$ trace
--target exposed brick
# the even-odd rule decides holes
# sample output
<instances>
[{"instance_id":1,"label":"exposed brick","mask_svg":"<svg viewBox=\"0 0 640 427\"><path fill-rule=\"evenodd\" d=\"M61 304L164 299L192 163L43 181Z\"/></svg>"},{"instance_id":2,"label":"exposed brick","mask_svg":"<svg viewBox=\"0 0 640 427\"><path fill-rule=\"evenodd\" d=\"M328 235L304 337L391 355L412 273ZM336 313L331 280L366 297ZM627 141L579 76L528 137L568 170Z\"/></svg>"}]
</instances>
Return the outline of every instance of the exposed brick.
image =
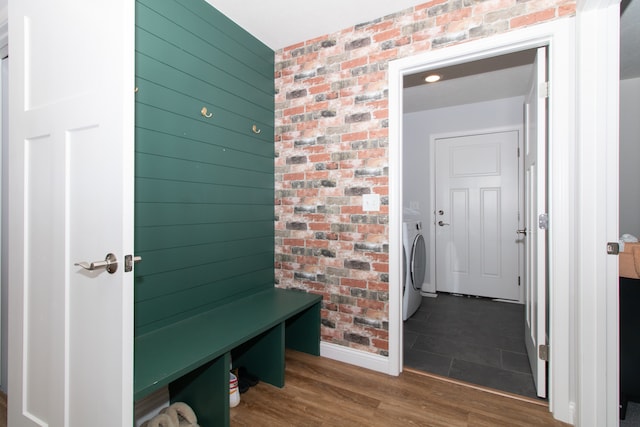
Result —
<instances>
[{"instance_id":1,"label":"exposed brick","mask_svg":"<svg viewBox=\"0 0 640 427\"><path fill-rule=\"evenodd\" d=\"M316 275L312 273L300 272L295 272L294 275L295 279L300 280L304 280L315 281L316 279Z\"/></svg>"},{"instance_id":2,"label":"exposed brick","mask_svg":"<svg viewBox=\"0 0 640 427\"><path fill-rule=\"evenodd\" d=\"M345 195L348 196L360 196L364 194L370 194L372 190L368 187L353 187L351 188L346 188L345 191Z\"/></svg>"},{"instance_id":3,"label":"exposed brick","mask_svg":"<svg viewBox=\"0 0 640 427\"><path fill-rule=\"evenodd\" d=\"M347 341L367 346L370 344L370 338L354 333L345 333L343 338Z\"/></svg>"},{"instance_id":4,"label":"exposed brick","mask_svg":"<svg viewBox=\"0 0 640 427\"><path fill-rule=\"evenodd\" d=\"M383 245L378 244L366 243L356 243L354 246L354 250L358 251L367 252L382 252L383 250Z\"/></svg>"},{"instance_id":5,"label":"exposed brick","mask_svg":"<svg viewBox=\"0 0 640 427\"><path fill-rule=\"evenodd\" d=\"M357 270L370 271L371 267L370 263L366 262L366 261L350 260L345 260L344 263L345 268Z\"/></svg>"},{"instance_id":6,"label":"exposed brick","mask_svg":"<svg viewBox=\"0 0 640 427\"><path fill-rule=\"evenodd\" d=\"M307 96L307 89L301 89L299 90L295 90L287 93L286 96L287 99L294 99L303 97Z\"/></svg>"},{"instance_id":7,"label":"exposed brick","mask_svg":"<svg viewBox=\"0 0 640 427\"><path fill-rule=\"evenodd\" d=\"M342 295L336 294L332 294L330 298L333 303L344 305L356 305L357 303L357 299L349 296Z\"/></svg>"},{"instance_id":8,"label":"exposed brick","mask_svg":"<svg viewBox=\"0 0 640 427\"><path fill-rule=\"evenodd\" d=\"M307 157L305 156L295 156L287 158L286 163L289 164L302 164L307 163Z\"/></svg>"},{"instance_id":9,"label":"exposed brick","mask_svg":"<svg viewBox=\"0 0 640 427\"><path fill-rule=\"evenodd\" d=\"M378 320L371 319L359 317L355 317L354 320L354 324L359 325L367 326L380 329L382 328L382 322Z\"/></svg>"},{"instance_id":10,"label":"exposed brick","mask_svg":"<svg viewBox=\"0 0 640 427\"><path fill-rule=\"evenodd\" d=\"M294 80L303 80L308 79L317 75L315 70L311 70L313 71L307 71L303 73L297 74L294 76Z\"/></svg>"},{"instance_id":11,"label":"exposed brick","mask_svg":"<svg viewBox=\"0 0 640 427\"><path fill-rule=\"evenodd\" d=\"M463 32L458 33L454 33L432 39L432 43L433 47L438 47L443 45L450 44L462 41L467 38L467 34Z\"/></svg>"},{"instance_id":12,"label":"exposed brick","mask_svg":"<svg viewBox=\"0 0 640 427\"><path fill-rule=\"evenodd\" d=\"M510 24L510 28L515 28L533 24L549 20L555 17L555 8L552 8L518 17L511 19Z\"/></svg>"},{"instance_id":13,"label":"exposed brick","mask_svg":"<svg viewBox=\"0 0 640 427\"><path fill-rule=\"evenodd\" d=\"M336 325L334 321L331 321L325 318L324 317L321 321L322 326L333 329L337 328L336 327Z\"/></svg>"},{"instance_id":14,"label":"exposed brick","mask_svg":"<svg viewBox=\"0 0 640 427\"><path fill-rule=\"evenodd\" d=\"M390 61L438 48L496 34L503 34L515 27L530 25L575 13L575 0L432 0L419 5L328 35L287 47L276 52L275 70L275 133L274 137L275 189L275 279L277 286L311 291L323 295L321 340L388 356L389 240L389 158L388 65ZM372 193L381 195L381 212L363 212L359 196Z\"/></svg>"},{"instance_id":15,"label":"exposed brick","mask_svg":"<svg viewBox=\"0 0 640 427\"><path fill-rule=\"evenodd\" d=\"M385 96L384 92L379 91L377 92L372 92L359 95L358 94L355 98L355 102L357 103L361 103L368 102L374 100L379 100L385 98Z\"/></svg>"},{"instance_id":16,"label":"exposed brick","mask_svg":"<svg viewBox=\"0 0 640 427\"><path fill-rule=\"evenodd\" d=\"M306 223L296 222L289 222L288 224L287 222L286 228L289 230L307 230L307 225Z\"/></svg>"},{"instance_id":17,"label":"exposed brick","mask_svg":"<svg viewBox=\"0 0 640 427\"><path fill-rule=\"evenodd\" d=\"M370 120L371 120L371 113L367 112L368 113L362 113L352 114L344 118L345 123L353 123L366 122Z\"/></svg>"},{"instance_id":18,"label":"exposed brick","mask_svg":"<svg viewBox=\"0 0 640 427\"><path fill-rule=\"evenodd\" d=\"M369 37L365 37L367 38L363 38L351 41L345 44L345 50L347 51L357 49L371 45L371 38Z\"/></svg>"}]
</instances>

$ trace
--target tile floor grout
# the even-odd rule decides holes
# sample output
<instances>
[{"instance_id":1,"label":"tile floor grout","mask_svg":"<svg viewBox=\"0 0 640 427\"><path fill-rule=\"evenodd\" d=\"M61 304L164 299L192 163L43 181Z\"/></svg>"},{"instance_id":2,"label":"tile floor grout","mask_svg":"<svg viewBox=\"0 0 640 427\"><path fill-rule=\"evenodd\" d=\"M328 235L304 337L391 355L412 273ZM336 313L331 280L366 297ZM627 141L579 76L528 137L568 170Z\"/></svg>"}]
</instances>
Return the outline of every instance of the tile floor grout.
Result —
<instances>
[{"instance_id":1,"label":"tile floor grout","mask_svg":"<svg viewBox=\"0 0 640 427\"><path fill-rule=\"evenodd\" d=\"M424 298L420 308L413 317L405 322L405 365L414 368L441 375L530 397L536 397L535 391L524 344L524 317L523 306L477 298L439 294L438 298ZM495 340L493 345L483 342L478 343L477 335L483 334ZM503 331L522 330L520 340ZM492 330L491 325L504 329L500 334ZM502 341L513 347L504 348L496 343ZM505 363L506 352L511 354L512 361ZM470 333L469 328L482 327L484 322L484 328ZM473 352L484 353L485 358L478 356ZM425 351L425 347L432 351ZM527 360L524 365L522 359ZM514 327L514 322L519 324Z\"/></svg>"},{"instance_id":2,"label":"tile floor grout","mask_svg":"<svg viewBox=\"0 0 640 427\"><path fill-rule=\"evenodd\" d=\"M421 306L415 314L404 323L405 343L404 354L404 363L407 367L479 385L530 397L537 398L530 369L527 373L505 368L504 354L511 353L522 356L528 365L524 343L524 306L478 298L440 294L437 298L424 297ZM469 316L470 309L476 312L498 313L506 317L513 316L509 321L515 322L514 330L521 330L522 344L521 353L499 347L498 358L499 369L471 362L461 361L470 365L468 372L462 371L455 375L456 358L451 354L449 358L412 348L422 336L436 337L434 343L438 343L438 337L452 338L459 341L464 341L465 335L458 324L457 328L454 323L438 322L436 318L438 312L446 320L453 322L458 318ZM626 420L620 422L620 426L640 426L640 402L629 402ZM504 379L498 377L501 372L507 377L528 378L529 386L521 389L507 383L499 382ZM461 322L462 326L481 326L479 322ZM490 375L479 375L474 369L490 371ZM446 359L445 367L439 364ZM500 324L500 320L495 320L496 324Z\"/></svg>"}]
</instances>

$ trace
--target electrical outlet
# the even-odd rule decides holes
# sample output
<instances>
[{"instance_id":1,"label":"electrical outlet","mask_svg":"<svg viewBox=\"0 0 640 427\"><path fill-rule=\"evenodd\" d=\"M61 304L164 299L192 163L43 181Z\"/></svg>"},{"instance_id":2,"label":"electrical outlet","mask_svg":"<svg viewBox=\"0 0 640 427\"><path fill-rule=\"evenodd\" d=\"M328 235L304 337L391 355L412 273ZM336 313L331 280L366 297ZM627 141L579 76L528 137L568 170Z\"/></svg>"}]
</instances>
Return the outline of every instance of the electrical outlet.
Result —
<instances>
[{"instance_id":1,"label":"electrical outlet","mask_svg":"<svg viewBox=\"0 0 640 427\"><path fill-rule=\"evenodd\" d=\"M379 211L380 209L380 195L378 194L367 194L363 195L363 210L366 211Z\"/></svg>"}]
</instances>

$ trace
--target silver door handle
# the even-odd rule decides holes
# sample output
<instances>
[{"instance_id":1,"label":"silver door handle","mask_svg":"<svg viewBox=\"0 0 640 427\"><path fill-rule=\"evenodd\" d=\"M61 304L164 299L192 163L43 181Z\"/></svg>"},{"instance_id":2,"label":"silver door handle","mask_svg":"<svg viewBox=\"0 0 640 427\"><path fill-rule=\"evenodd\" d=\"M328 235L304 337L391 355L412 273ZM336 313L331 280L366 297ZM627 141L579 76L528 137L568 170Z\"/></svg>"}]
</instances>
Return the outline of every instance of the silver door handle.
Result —
<instances>
[{"instance_id":1,"label":"silver door handle","mask_svg":"<svg viewBox=\"0 0 640 427\"><path fill-rule=\"evenodd\" d=\"M527 235L527 231L525 227L524 229L522 229L516 230L517 235L518 234L525 235L525 236Z\"/></svg>"},{"instance_id":2,"label":"silver door handle","mask_svg":"<svg viewBox=\"0 0 640 427\"><path fill-rule=\"evenodd\" d=\"M116 256L112 253L108 253L106 256L104 261L97 261L89 263L87 262L79 262L74 264L75 266L79 266L89 271L94 271L98 269L105 268L108 273L113 274L117 271L117 264L118 264Z\"/></svg>"},{"instance_id":3,"label":"silver door handle","mask_svg":"<svg viewBox=\"0 0 640 427\"><path fill-rule=\"evenodd\" d=\"M441 220L438 223L439 226L451 225L448 223L446 223Z\"/></svg>"}]
</instances>

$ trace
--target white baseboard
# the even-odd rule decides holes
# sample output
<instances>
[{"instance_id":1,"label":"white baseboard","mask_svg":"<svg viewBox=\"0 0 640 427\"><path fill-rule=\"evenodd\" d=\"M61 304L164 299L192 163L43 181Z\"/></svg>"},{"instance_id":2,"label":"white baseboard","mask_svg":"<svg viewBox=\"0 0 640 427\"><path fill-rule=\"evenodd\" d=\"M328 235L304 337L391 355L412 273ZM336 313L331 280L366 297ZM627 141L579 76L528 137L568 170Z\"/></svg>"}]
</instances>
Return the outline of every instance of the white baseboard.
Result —
<instances>
[{"instance_id":1,"label":"white baseboard","mask_svg":"<svg viewBox=\"0 0 640 427\"><path fill-rule=\"evenodd\" d=\"M424 297L436 298L439 296L437 295L439 294L430 292L422 291L421 292L421 296Z\"/></svg>"},{"instance_id":2,"label":"white baseboard","mask_svg":"<svg viewBox=\"0 0 640 427\"><path fill-rule=\"evenodd\" d=\"M379 372L385 373L385 374L389 372L389 359L390 358L374 354L331 343L321 342L320 347L320 353L322 357L324 357L364 368Z\"/></svg>"}]
</instances>

